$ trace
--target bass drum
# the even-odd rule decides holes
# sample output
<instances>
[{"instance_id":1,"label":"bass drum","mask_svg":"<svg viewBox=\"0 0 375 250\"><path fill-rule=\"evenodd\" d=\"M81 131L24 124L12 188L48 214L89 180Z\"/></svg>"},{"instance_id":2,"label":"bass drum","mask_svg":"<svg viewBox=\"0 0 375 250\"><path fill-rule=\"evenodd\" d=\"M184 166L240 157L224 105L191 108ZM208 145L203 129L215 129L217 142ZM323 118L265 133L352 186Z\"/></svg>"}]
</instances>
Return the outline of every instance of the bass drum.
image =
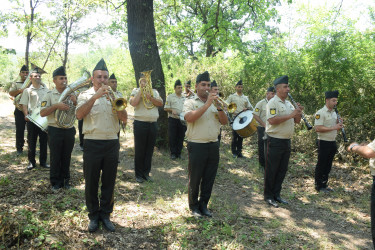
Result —
<instances>
[{"instance_id":1,"label":"bass drum","mask_svg":"<svg viewBox=\"0 0 375 250\"><path fill-rule=\"evenodd\" d=\"M181 112L179 116L181 124L184 126L188 126L187 125L185 118L184 119L185 112Z\"/></svg>"},{"instance_id":2,"label":"bass drum","mask_svg":"<svg viewBox=\"0 0 375 250\"><path fill-rule=\"evenodd\" d=\"M27 115L26 117L37 126L45 132L47 132L48 128L48 121L47 117L41 117L40 115L40 111L41 107L39 106L33 110L31 114Z\"/></svg>"},{"instance_id":3,"label":"bass drum","mask_svg":"<svg viewBox=\"0 0 375 250\"><path fill-rule=\"evenodd\" d=\"M233 130L240 136L244 138L248 137L255 133L257 130L257 124L252 112L253 111L247 110L240 112L235 118L232 125Z\"/></svg>"}]
</instances>

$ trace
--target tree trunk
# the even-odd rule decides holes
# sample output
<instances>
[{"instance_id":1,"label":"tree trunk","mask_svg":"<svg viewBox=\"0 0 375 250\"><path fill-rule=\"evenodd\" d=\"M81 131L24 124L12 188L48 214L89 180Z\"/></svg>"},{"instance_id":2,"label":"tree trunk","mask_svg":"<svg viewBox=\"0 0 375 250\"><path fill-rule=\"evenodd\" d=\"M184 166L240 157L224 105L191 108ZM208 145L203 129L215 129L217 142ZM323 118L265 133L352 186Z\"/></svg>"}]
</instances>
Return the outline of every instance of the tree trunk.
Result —
<instances>
[{"instance_id":1,"label":"tree trunk","mask_svg":"<svg viewBox=\"0 0 375 250\"><path fill-rule=\"evenodd\" d=\"M33 1L31 0L29 1L30 5L30 11L31 9L30 16L30 20L28 24L27 31L26 45L25 56L25 65L28 66L29 64L29 53L30 45L32 38L31 39L33 29L34 11ZM26 12L25 15L27 15ZM30 70L32 70L31 68Z\"/></svg>"},{"instance_id":2,"label":"tree trunk","mask_svg":"<svg viewBox=\"0 0 375 250\"><path fill-rule=\"evenodd\" d=\"M166 98L164 75L157 45L153 13L153 0L127 0L127 16L129 48L135 73L135 77L138 87L138 83L140 72L153 69L151 77L153 84L153 88L157 89L164 102ZM168 129L167 114L161 106L159 109L158 132L157 142L156 143L158 147L166 147L167 143L167 131Z\"/></svg>"}]
</instances>

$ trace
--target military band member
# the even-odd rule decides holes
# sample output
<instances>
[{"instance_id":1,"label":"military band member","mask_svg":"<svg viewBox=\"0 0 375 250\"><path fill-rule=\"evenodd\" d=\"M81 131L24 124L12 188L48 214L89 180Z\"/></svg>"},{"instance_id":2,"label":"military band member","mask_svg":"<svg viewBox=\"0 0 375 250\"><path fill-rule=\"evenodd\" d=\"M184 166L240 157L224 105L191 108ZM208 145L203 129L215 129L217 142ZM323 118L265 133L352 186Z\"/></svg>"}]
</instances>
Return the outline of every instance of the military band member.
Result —
<instances>
[{"instance_id":1,"label":"military band member","mask_svg":"<svg viewBox=\"0 0 375 250\"><path fill-rule=\"evenodd\" d=\"M184 88L184 92L182 94L186 99L190 99L191 98L195 95L191 89L191 80L187 80L189 81L185 82Z\"/></svg>"},{"instance_id":2,"label":"military band member","mask_svg":"<svg viewBox=\"0 0 375 250\"><path fill-rule=\"evenodd\" d=\"M276 94L267 104L266 125L266 131L267 137L265 155L266 160L265 169L264 200L270 205L278 208L277 202L284 204L288 204L288 202L281 198L280 193L282 188L282 184L287 171L291 150L291 138L294 132L294 123L300 123L303 107L298 104L298 108L294 108L290 102L286 100L289 92L288 76L283 76L276 79L274 83Z\"/></svg>"},{"instance_id":3,"label":"military band member","mask_svg":"<svg viewBox=\"0 0 375 250\"><path fill-rule=\"evenodd\" d=\"M266 124L266 106L269 101L269 100L273 98L275 94L274 89L274 87L269 87L266 93L266 97L257 103L254 110L253 115L255 119L258 123L257 129L258 137L258 160L260 165L264 170L265 164L265 160L264 149L265 143L264 136Z\"/></svg>"},{"instance_id":4,"label":"military band member","mask_svg":"<svg viewBox=\"0 0 375 250\"><path fill-rule=\"evenodd\" d=\"M216 95L216 96L220 96L220 93L219 88L215 80L214 79L211 83L211 88L210 92ZM221 138L221 133L222 131L220 126L220 131L218 137L219 144L220 146ZM215 101L215 105L218 105L217 101ZM227 107L222 107L223 109L227 109Z\"/></svg>"},{"instance_id":5,"label":"military band member","mask_svg":"<svg viewBox=\"0 0 375 250\"><path fill-rule=\"evenodd\" d=\"M194 98L186 100L184 104L185 119L187 122L187 130L186 134L188 142L189 165L188 166L189 173L188 196L189 207L193 216L199 217L203 215L209 217L213 216L207 207L211 194L219 162L219 146L218 137L221 125L227 124L228 118L221 108L213 106L213 101L217 99L217 95L209 93L211 84L209 74L207 71L197 76L196 82L196 86L197 93Z\"/></svg>"},{"instance_id":6,"label":"military band member","mask_svg":"<svg viewBox=\"0 0 375 250\"><path fill-rule=\"evenodd\" d=\"M347 149L350 153L351 152L355 153L365 158L371 159L370 160L369 165L373 181L371 191L371 228L372 240L374 248L375 248L375 140L374 140L370 143L363 143L359 144L356 142L351 143L348 147Z\"/></svg>"},{"instance_id":7,"label":"military band member","mask_svg":"<svg viewBox=\"0 0 375 250\"><path fill-rule=\"evenodd\" d=\"M158 107L163 106L163 101L156 89L152 89L153 96L149 93L145 93L146 97L145 98L152 103L152 108L147 107L144 105L146 100L143 100L141 88L145 89L147 82L145 77L142 73L139 82L139 88L133 89L129 102L134 108L134 119L133 128L134 132L135 162L135 173L136 181L140 183L147 181L153 181L149 174L150 174L151 170L152 158L157 135L157 120L159 116Z\"/></svg>"},{"instance_id":8,"label":"military band member","mask_svg":"<svg viewBox=\"0 0 375 250\"><path fill-rule=\"evenodd\" d=\"M40 115L43 117L47 116L48 122L48 139L50 151L50 182L53 190L55 191L63 187L69 190L70 186L70 170L71 154L74 146L76 130L73 125L68 128L62 128L57 125L55 118L55 112L58 110L65 111L70 109L69 105L63 102L59 102L62 93L67 86L67 78L65 70L62 65L53 72L53 81L55 85L54 89L47 92L42 99ZM70 99L73 105L77 106L77 101L75 96L71 95Z\"/></svg>"},{"instance_id":9,"label":"military band member","mask_svg":"<svg viewBox=\"0 0 375 250\"><path fill-rule=\"evenodd\" d=\"M111 101L108 98L108 92L109 86L107 86L109 75L105 61L101 59L94 69L92 79L93 87L81 93L78 98L78 103L76 111L76 115L77 119L83 119L84 146L83 157L85 184L85 195L87 210L88 208L90 222L88 228L89 232L93 232L97 230L99 226L99 221L102 221L104 228L112 232L116 230L110 219L110 214L112 213L114 204L114 189L117 171L119 152L119 142L117 134L119 130L119 120L126 123L127 119L127 112L124 110L113 113ZM101 194L98 198L98 189L101 181Z\"/></svg>"},{"instance_id":10,"label":"military band member","mask_svg":"<svg viewBox=\"0 0 375 250\"><path fill-rule=\"evenodd\" d=\"M183 109L185 98L182 94L182 85L180 80L177 80L174 85L174 89L175 93L173 93L167 96L166 101L164 106L164 110L168 113L168 128L169 146L171 155L171 159L181 158L181 153L183 146L183 142L185 135L186 130L186 126L182 124L180 119L180 115Z\"/></svg>"},{"instance_id":11,"label":"military band member","mask_svg":"<svg viewBox=\"0 0 375 250\"><path fill-rule=\"evenodd\" d=\"M118 98L123 98L123 96L121 92L119 91L117 91L117 79L114 73L109 77L108 83L108 87L109 85L113 91ZM125 128L126 124L125 124L120 121L120 127ZM118 137L120 137L120 132L119 130Z\"/></svg>"},{"instance_id":12,"label":"military band member","mask_svg":"<svg viewBox=\"0 0 375 250\"><path fill-rule=\"evenodd\" d=\"M25 118L23 112L21 111L16 107L14 113L15 118L16 134L16 144L17 156L21 155L23 151L23 147L25 142L24 137L25 126L26 124ZM14 82L11 86L9 93L10 96L15 97L23 92L24 90L22 87L29 73L28 67L25 65L23 65L20 70L19 77L20 75L20 81Z\"/></svg>"},{"instance_id":13,"label":"military band member","mask_svg":"<svg viewBox=\"0 0 375 250\"><path fill-rule=\"evenodd\" d=\"M248 99L248 97L243 94L243 87L242 80L240 80L236 85L235 87L236 93L230 95L226 101L228 104L233 103L234 103L238 106L237 107L236 111L232 114L235 116L239 114L241 112L245 110L249 110L251 107L251 105ZM236 131L232 129L232 138L231 147L232 153L234 158L245 158L242 154L242 149L243 139L242 137L238 135Z\"/></svg>"},{"instance_id":14,"label":"military band member","mask_svg":"<svg viewBox=\"0 0 375 250\"><path fill-rule=\"evenodd\" d=\"M30 87L24 90L20 102L22 105L23 112L24 114L24 118L27 122L27 129L28 133L27 137L28 145L28 156L29 164L27 167L28 171L36 167L35 154L36 156L36 145L37 139L39 136L40 151L39 158L40 166L45 168L49 168L49 165L46 163L47 159L47 139L48 141L47 133L40 128L28 119L26 116L32 113L36 109L41 105L41 101L44 96L49 90L41 84L41 76L39 68L35 68L30 75L30 81L33 83Z\"/></svg>"},{"instance_id":15,"label":"military band member","mask_svg":"<svg viewBox=\"0 0 375 250\"><path fill-rule=\"evenodd\" d=\"M325 106L321 109L315 114L315 126L314 126L318 136L317 142L318 152L318 159L315 171L315 189L319 192L329 192L334 190L328 187L328 179L332 166L333 159L337 149L336 141L337 131L343 127L342 123L337 119L337 115L334 108L337 104L339 91L326 91L325 94Z\"/></svg>"}]
</instances>

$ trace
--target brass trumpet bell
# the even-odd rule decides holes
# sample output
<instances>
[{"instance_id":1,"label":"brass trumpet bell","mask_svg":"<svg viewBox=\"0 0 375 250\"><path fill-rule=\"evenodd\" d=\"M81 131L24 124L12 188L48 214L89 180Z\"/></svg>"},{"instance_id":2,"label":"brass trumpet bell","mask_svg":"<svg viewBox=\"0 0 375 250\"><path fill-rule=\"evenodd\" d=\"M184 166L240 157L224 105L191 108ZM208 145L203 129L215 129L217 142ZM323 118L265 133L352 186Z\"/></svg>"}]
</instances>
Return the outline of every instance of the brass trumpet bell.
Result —
<instances>
[{"instance_id":1,"label":"brass trumpet bell","mask_svg":"<svg viewBox=\"0 0 375 250\"><path fill-rule=\"evenodd\" d=\"M237 110L237 106L236 103L232 102L233 103L230 103L227 107L229 113L233 113Z\"/></svg>"},{"instance_id":2,"label":"brass trumpet bell","mask_svg":"<svg viewBox=\"0 0 375 250\"><path fill-rule=\"evenodd\" d=\"M124 98L121 97L111 101L112 105L112 108L113 112L120 111L121 111L125 110L127 106L127 102L125 98Z\"/></svg>"}]
</instances>

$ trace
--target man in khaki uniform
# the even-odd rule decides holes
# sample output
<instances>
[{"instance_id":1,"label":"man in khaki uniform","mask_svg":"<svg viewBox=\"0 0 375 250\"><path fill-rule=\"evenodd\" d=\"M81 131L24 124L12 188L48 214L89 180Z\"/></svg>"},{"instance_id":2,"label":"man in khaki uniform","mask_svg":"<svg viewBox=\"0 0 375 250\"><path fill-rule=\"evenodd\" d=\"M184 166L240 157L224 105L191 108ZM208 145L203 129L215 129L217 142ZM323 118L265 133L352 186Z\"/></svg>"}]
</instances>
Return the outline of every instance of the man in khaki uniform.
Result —
<instances>
[{"instance_id":1,"label":"man in khaki uniform","mask_svg":"<svg viewBox=\"0 0 375 250\"><path fill-rule=\"evenodd\" d=\"M24 136L25 127L26 123L25 118L23 112L16 107L14 113L15 118L16 134L16 144L17 156L21 155L23 151L24 141L25 143ZM19 77L20 75L20 81L14 82L11 86L9 91L9 95L15 98L17 96L21 94L25 90L22 87L29 73L29 71L26 65L23 65L20 70Z\"/></svg>"},{"instance_id":2,"label":"man in khaki uniform","mask_svg":"<svg viewBox=\"0 0 375 250\"><path fill-rule=\"evenodd\" d=\"M26 116L32 113L36 109L41 105L41 101L44 96L48 91L41 83L41 76L39 68L35 68L30 75L30 81L33 83L30 87L24 90L21 98L20 103L22 107L25 119L27 122L27 129L28 133L27 137L28 143L28 156L29 164L27 167L28 171L36 167L35 155L36 153L36 143L39 135L40 153L39 158L40 166L45 168L49 168L49 165L46 164L47 158L47 139L48 141L47 133L40 128L28 119Z\"/></svg>"},{"instance_id":3,"label":"man in khaki uniform","mask_svg":"<svg viewBox=\"0 0 375 250\"><path fill-rule=\"evenodd\" d=\"M68 128L64 128L60 127L56 124L55 115L56 110L66 111L70 108L68 104L59 101L62 93L67 88L67 78L65 70L62 65L53 72L53 81L55 85L54 89L49 91L45 94L41 103L41 108L40 115L43 117L47 116L48 122L48 139L50 151L50 181L53 192L63 187L69 190L70 186L70 170L71 154L74 146L76 130L73 125ZM73 94L70 98L74 106L78 105L76 98Z\"/></svg>"},{"instance_id":4,"label":"man in khaki uniform","mask_svg":"<svg viewBox=\"0 0 375 250\"><path fill-rule=\"evenodd\" d=\"M216 81L214 79L211 83L211 88L210 93L211 93L219 97L220 97L220 91ZM221 138L221 128L220 126L220 131L218 137L218 141L220 146ZM214 104L215 106L219 105L218 101L215 101ZM226 106L222 107L220 108L223 108L225 112L227 108Z\"/></svg>"},{"instance_id":5,"label":"man in khaki uniform","mask_svg":"<svg viewBox=\"0 0 375 250\"><path fill-rule=\"evenodd\" d=\"M109 85L115 94L117 99L118 98L123 98L123 96L121 92L119 91L117 91L117 79L114 73L109 77L108 83L108 87ZM125 133L125 130L126 124L120 121L120 125ZM118 133L118 137L120 138L120 130Z\"/></svg>"},{"instance_id":6,"label":"man in khaki uniform","mask_svg":"<svg viewBox=\"0 0 375 250\"><path fill-rule=\"evenodd\" d=\"M218 166L219 160L219 146L218 137L221 125L227 124L228 118L221 108L213 106L213 101L217 99L217 95L209 93L211 84L209 74L207 71L197 76L196 83L197 94L194 98L186 100L184 104L185 119L187 122L187 130L186 134L188 142L189 163L188 167L189 173L188 196L189 206L193 216L201 217L202 215L210 217L212 216L211 212L206 208L210 198ZM198 201L199 191L200 189L200 196Z\"/></svg>"},{"instance_id":7,"label":"man in khaki uniform","mask_svg":"<svg viewBox=\"0 0 375 250\"><path fill-rule=\"evenodd\" d=\"M134 108L134 119L133 128L134 132L135 162L135 176L137 182L142 183L146 180L151 182L153 180L150 176L152 158L157 135L157 120L159 116L158 107L163 106L163 101L156 89L152 89L152 95L146 92L143 98L141 88L146 88L147 80L142 73L139 82L139 88L133 89L129 102Z\"/></svg>"},{"instance_id":8,"label":"man in khaki uniform","mask_svg":"<svg viewBox=\"0 0 375 250\"><path fill-rule=\"evenodd\" d=\"M343 127L342 123L338 121L336 111L335 113L334 108L337 104L339 91L326 91L325 94L325 105L322 109L318 110L315 116L315 129L318 135L317 143L318 151L318 160L315 171L315 189L319 192L329 192L334 190L328 187L328 179L332 166L333 159L337 149L336 141L337 131Z\"/></svg>"},{"instance_id":9,"label":"man in khaki uniform","mask_svg":"<svg viewBox=\"0 0 375 250\"><path fill-rule=\"evenodd\" d=\"M185 90L182 94L186 99L190 99L191 98L195 96L193 95L195 95L191 89L191 82L189 79L185 84Z\"/></svg>"},{"instance_id":10,"label":"man in khaki uniform","mask_svg":"<svg viewBox=\"0 0 375 250\"><path fill-rule=\"evenodd\" d=\"M83 155L83 159L85 183L85 195L87 210L88 208L90 222L88 228L89 232L97 231L100 219L102 221L104 228L112 232L116 230L109 218L113 210L114 202L114 189L118 163L119 153L119 142L117 134L119 130L119 120L126 123L127 119L127 110L112 112L112 106L111 102L108 98L108 92L109 86L107 86L109 75L105 62L102 58L94 68L92 79L93 87L81 93L78 98L78 103L76 111L76 115L77 119L83 119L84 148ZM101 194L99 203L98 189L101 178Z\"/></svg>"},{"instance_id":11,"label":"man in khaki uniform","mask_svg":"<svg viewBox=\"0 0 375 250\"><path fill-rule=\"evenodd\" d=\"M236 111L232 114L235 116L239 114L241 112L245 110L249 110L251 106L252 107L248 99L248 97L243 94L243 87L242 80L240 80L236 85L235 87L236 93L230 95L226 101L228 104L233 103L234 103L238 106L237 107ZM232 153L234 158L245 158L242 154L242 149L243 139L242 137L238 135L236 131L232 130L232 138L231 147Z\"/></svg>"},{"instance_id":12,"label":"man in khaki uniform","mask_svg":"<svg viewBox=\"0 0 375 250\"><path fill-rule=\"evenodd\" d=\"M278 208L277 202L284 204L288 204L288 202L281 198L280 194L283 181L287 171L291 149L290 144L291 144L290 140L294 132L294 123L300 123L303 107L298 104L299 106L295 108L287 99L289 91L288 76L283 76L278 78L273 82L276 90L276 95L267 103L266 120L266 132L267 136L265 158L266 158L265 171L264 200L270 205Z\"/></svg>"},{"instance_id":13,"label":"man in khaki uniform","mask_svg":"<svg viewBox=\"0 0 375 250\"><path fill-rule=\"evenodd\" d=\"M273 98L275 94L274 89L274 87L269 87L267 90L266 94L266 98L263 99L256 104L255 109L253 113L254 118L258 123L257 131L258 133L258 160L260 165L264 170L265 164L264 148L265 144L264 135L266 124L266 106L269 101L269 100Z\"/></svg>"},{"instance_id":14,"label":"man in khaki uniform","mask_svg":"<svg viewBox=\"0 0 375 250\"><path fill-rule=\"evenodd\" d=\"M349 147L348 145L347 151L355 153L366 158L370 158L369 167L370 165L370 172L372 176L373 180L373 182L371 190L371 226L372 240L374 248L375 248L375 140L374 140L370 143L363 143L359 144L356 142L351 143Z\"/></svg>"},{"instance_id":15,"label":"man in khaki uniform","mask_svg":"<svg viewBox=\"0 0 375 250\"><path fill-rule=\"evenodd\" d=\"M182 111L185 99L185 98L182 94L182 85L180 80L177 80L174 85L174 89L175 93L173 93L167 96L166 101L164 106L164 110L168 113L168 130L169 144L171 156L171 159L181 158L181 153L183 146L183 142L186 130L186 126L183 125L180 119L180 115Z\"/></svg>"}]
</instances>

